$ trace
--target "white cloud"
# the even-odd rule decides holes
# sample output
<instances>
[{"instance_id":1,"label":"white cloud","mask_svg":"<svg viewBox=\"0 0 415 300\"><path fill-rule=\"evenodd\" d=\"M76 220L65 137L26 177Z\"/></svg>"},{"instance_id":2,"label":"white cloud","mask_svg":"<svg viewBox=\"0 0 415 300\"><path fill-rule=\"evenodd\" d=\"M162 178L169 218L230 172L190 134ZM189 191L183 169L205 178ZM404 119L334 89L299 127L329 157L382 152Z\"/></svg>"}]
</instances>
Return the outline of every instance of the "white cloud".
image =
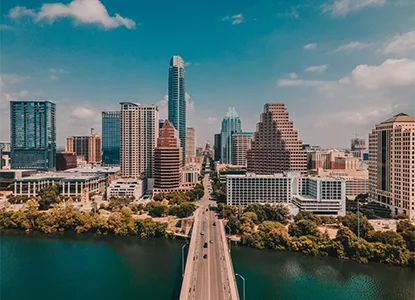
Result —
<instances>
[{"instance_id":1,"label":"white cloud","mask_svg":"<svg viewBox=\"0 0 415 300\"><path fill-rule=\"evenodd\" d=\"M222 21L226 21L230 20L230 17L229 16L225 16L220 20Z\"/></svg>"},{"instance_id":2,"label":"white cloud","mask_svg":"<svg viewBox=\"0 0 415 300\"><path fill-rule=\"evenodd\" d=\"M317 47L317 43L309 43L311 44L307 44L302 47L307 50L316 49Z\"/></svg>"},{"instance_id":3,"label":"white cloud","mask_svg":"<svg viewBox=\"0 0 415 300\"><path fill-rule=\"evenodd\" d=\"M210 117L212 116L209 117L206 119L205 120L206 123L210 125L213 125L217 123L218 122L218 118L216 117Z\"/></svg>"},{"instance_id":4,"label":"white cloud","mask_svg":"<svg viewBox=\"0 0 415 300\"><path fill-rule=\"evenodd\" d=\"M167 119L168 117L168 95L165 95L163 99L163 100L158 101L156 104L158 106L159 110L159 118L162 119Z\"/></svg>"},{"instance_id":5,"label":"white cloud","mask_svg":"<svg viewBox=\"0 0 415 300\"><path fill-rule=\"evenodd\" d=\"M73 118L82 120L83 119L91 119L95 117L96 116L96 112L88 108L84 107L77 107L72 111L71 115Z\"/></svg>"},{"instance_id":6,"label":"white cloud","mask_svg":"<svg viewBox=\"0 0 415 300\"><path fill-rule=\"evenodd\" d=\"M298 77L299 76L295 73L289 73L288 75L290 79L297 79Z\"/></svg>"},{"instance_id":7,"label":"white cloud","mask_svg":"<svg viewBox=\"0 0 415 300\"><path fill-rule=\"evenodd\" d=\"M345 51L349 51L360 50L371 46L373 44L369 43L362 43L357 41L353 41L346 44L342 45L338 47L335 51L336 52Z\"/></svg>"},{"instance_id":8,"label":"white cloud","mask_svg":"<svg viewBox=\"0 0 415 300\"><path fill-rule=\"evenodd\" d=\"M330 15L336 17L343 17L352 12L356 12L366 7L375 6L383 6L386 2L386 0L331 0L330 3L324 4L322 7L322 12Z\"/></svg>"},{"instance_id":9,"label":"white cloud","mask_svg":"<svg viewBox=\"0 0 415 300\"><path fill-rule=\"evenodd\" d=\"M75 24L98 24L102 26L106 29L112 29L117 27L124 26L129 29L135 29L136 24L133 20L123 17L116 13L115 16L110 16L104 5L98 0L74 0L66 5L62 3L48 3L42 5L38 12L34 10L23 7L18 7L12 8L9 12L9 17L15 19L19 18L25 15L33 17L35 22L39 22L44 20L51 23L60 18L68 17L73 19Z\"/></svg>"},{"instance_id":10,"label":"white cloud","mask_svg":"<svg viewBox=\"0 0 415 300\"><path fill-rule=\"evenodd\" d=\"M415 31L411 31L401 35L396 35L389 43L385 48L383 52L386 54L396 54L401 55L410 54L414 55L415 49Z\"/></svg>"},{"instance_id":11,"label":"white cloud","mask_svg":"<svg viewBox=\"0 0 415 300\"><path fill-rule=\"evenodd\" d=\"M317 66L310 66L305 69L305 71L310 72L317 72L321 73L325 71L326 69L327 71L328 65L319 65Z\"/></svg>"},{"instance_id":12,"label":"white cloud","mask_svg":"<svg viewBox=\"0 0 415 300\"><path fill-rule=\"evenodd\" d=\"M49 76L49 79L52 80L58 80L59 79L58 76L57 76L54 74L53 74Z\"/></svg>"},{"instance_id":13,"label":"white cloud","mask_svg":"<svg viewBox=\"0 0 415 300\"><path fill-rule=\"evenodd\" d=\"M65 70L61 68L53 69L55 68L50 68L49 71L50 73L55 74L69 74L70 72Z\"/></svg>"},{"instance_id":14,"label":"white cloud","mask_svg":"<svg viewBox=\"0 0 415 300\"><path fill-rule=\"evenodd\" d=\"M244 16L240 13L241 14L233 15L232 18L232 25L239 24L243 23L244 21Z\"/></svg>"},{"instance_id":15,"label":"white cloud","mask_svg":"<svg viewBox=\"0 0 415 300\"><path fill-rule=\"evenodd\" d=\"M9 18L13 19L17 19L22 17L25 16L35 17L36 15L35 11L32 9L28 9L25 7L19 6L17 6L11 9L10 10L8 14Z\"/></svg>"},{"instance_id":16,"label":"white cloud","mask_svg":"<svg viewBox=\"0 0 415 300\"><path fill-rule=\"evenodd\" d=\"M1 31L6 30L14 30L14 27L7 25L2 24L1 26L0 24L0 29Z\"/></svg>"},{"instance_id":17,"label":"white cloud","mask_svg":"<svg viewBox=\"0 0 415 300\"><path fill-rule=\"evenodd\" d=\"M185 67L187 67L192 65L193 64L189 61L190 62L185 62Z\"/></svg>"}]
</instances>

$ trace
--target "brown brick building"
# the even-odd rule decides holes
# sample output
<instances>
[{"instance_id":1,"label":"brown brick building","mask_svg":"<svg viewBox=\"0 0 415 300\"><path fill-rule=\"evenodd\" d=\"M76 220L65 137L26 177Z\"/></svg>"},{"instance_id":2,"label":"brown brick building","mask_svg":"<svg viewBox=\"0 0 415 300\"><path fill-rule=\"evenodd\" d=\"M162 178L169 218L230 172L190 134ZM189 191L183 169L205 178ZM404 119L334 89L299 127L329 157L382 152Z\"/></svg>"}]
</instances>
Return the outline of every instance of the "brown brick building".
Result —
<instances>
[{"instance_id":1,"label":"brown brick building","mask_svg":"<svg viewBox=\"0 0 415 300\"><path fill-rule=\"evenodd\" d=\"M269 174L281 173L288 170L300 171L302 175L307 173L307 158L306 151L302 149L302 141L298 139L298 133L293 127L293 122L289 120L289 114L286 110L284 103L278 102L266 103L259 123L257 125L257 129L247 154L247 166L248 172L253 172L257 174Z\"/></svg>"}]
</instances>

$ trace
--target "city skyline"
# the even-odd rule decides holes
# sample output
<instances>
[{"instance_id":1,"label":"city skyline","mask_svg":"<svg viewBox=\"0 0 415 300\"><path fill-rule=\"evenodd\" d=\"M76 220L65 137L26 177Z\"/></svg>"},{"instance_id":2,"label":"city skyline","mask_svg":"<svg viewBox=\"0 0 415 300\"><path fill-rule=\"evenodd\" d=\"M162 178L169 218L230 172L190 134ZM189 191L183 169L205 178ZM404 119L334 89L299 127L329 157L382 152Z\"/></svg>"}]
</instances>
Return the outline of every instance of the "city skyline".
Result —
<instances>
[{"instance_id":1,"label":"city skyline","mask_svg":"<svg viewBox=\"0 0 415 300\"><path fill-rule=\"evenodd\" d=\"M185 20L174 18L170 11L177 9L167 2L165 10L160 12L154 4L137 4L141 9L131 9L130 3L94 2L102 8L100 17L89 16L81 17L68 3L81 4L79 0L62 2L68 10L57 15L42 1L2 1L3 14L1 18L2 45L1 62L1 122L0 140L9 140L8 105L9 100L49 100L57 103L57 146L63 146L66 136L86 134L84 128L95 128L101 133L101 111L116 110L120 101L159 105L162 119L167 119L167 105L166 68L171 55L180 55L184 58L188 77L187 111L189 127L195 127L198 133L198 146L213 140L213 134L219 131L222 112L229 106L236 106L246 131L254 131L263 104L272 101L285 102L303 142L324 147L348 148L351 137L357 132L366 139L373 126L391 115L402 112L414 115L412 84L414 80L414 29L409 1L401 1L399 5L390 1L378 1L356 5L354 1L345 6L333 5L344 1L317 1L307 5L300 2L276 3L269 1L254 5L242 2L237 5L211 3L210 8L199 15L200 7L188 1L179 7L188 16ZM183 39L179 44L171 33L172 29L180 33ZM156 14L164 20L157 25L153 18Z\"/></svg>"}]
</instances>

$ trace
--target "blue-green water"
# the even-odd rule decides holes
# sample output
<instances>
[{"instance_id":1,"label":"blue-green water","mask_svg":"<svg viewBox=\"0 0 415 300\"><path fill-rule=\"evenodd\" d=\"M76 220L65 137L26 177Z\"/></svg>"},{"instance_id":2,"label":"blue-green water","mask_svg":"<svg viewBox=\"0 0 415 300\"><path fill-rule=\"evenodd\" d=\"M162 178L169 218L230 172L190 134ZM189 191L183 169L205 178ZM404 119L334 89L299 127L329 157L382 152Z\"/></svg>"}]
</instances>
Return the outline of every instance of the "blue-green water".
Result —
<instances>
[{"instance_id":1,"label":"blue-green water","mask_svg":"<svg viewBox=\"0 0 415 300\"><path fill-rule=\"evenodd\" d=\"M19 299L43 300L96 299L177 299L180 291L181 277L181 247L184 242L159 239L141 240L135 237L99 237L84 235L49 236L37 234L23 235L3 235L0 240L0 300ZM399 299L415 299L414 269L393 267L376 264L361 265L353 262L324 258L315 258L288 252L260 251L244 247L233 247L232 256L235 270L246 278L246 299ZM237 284L241 284L240 277Z\"/></svg>"}]
</instances>

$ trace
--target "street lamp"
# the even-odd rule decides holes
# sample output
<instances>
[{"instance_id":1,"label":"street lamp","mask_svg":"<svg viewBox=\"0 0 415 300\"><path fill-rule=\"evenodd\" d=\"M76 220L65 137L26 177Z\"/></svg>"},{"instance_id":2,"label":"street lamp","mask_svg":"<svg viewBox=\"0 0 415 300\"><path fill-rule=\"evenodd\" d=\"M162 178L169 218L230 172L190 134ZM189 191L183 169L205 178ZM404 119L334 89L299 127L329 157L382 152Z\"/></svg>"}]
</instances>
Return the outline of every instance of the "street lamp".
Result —
<instances>
[{"instance_id":1,"label":"street lamp","mask_svg":"<svg viewBox=\"0 0 415 300\"><path fill-rule=\"evenodd\" d=\"M183 245L182 248L182 278L184 275L184 249L187 244L187 243Z\"/></svg>"},{"instance_id":2,"label":"street lamp","mask_svg":"<svg viewBox=\"0 0 415 300\"><path fill-rule=\"evenodd\" d=\"M237 273L236 272L235 276L239 276L243 281L243 298L241 299L245 300L245 291L246 293L245 286L245 278L241 275Z\"/></svg>"}]
</instances>

